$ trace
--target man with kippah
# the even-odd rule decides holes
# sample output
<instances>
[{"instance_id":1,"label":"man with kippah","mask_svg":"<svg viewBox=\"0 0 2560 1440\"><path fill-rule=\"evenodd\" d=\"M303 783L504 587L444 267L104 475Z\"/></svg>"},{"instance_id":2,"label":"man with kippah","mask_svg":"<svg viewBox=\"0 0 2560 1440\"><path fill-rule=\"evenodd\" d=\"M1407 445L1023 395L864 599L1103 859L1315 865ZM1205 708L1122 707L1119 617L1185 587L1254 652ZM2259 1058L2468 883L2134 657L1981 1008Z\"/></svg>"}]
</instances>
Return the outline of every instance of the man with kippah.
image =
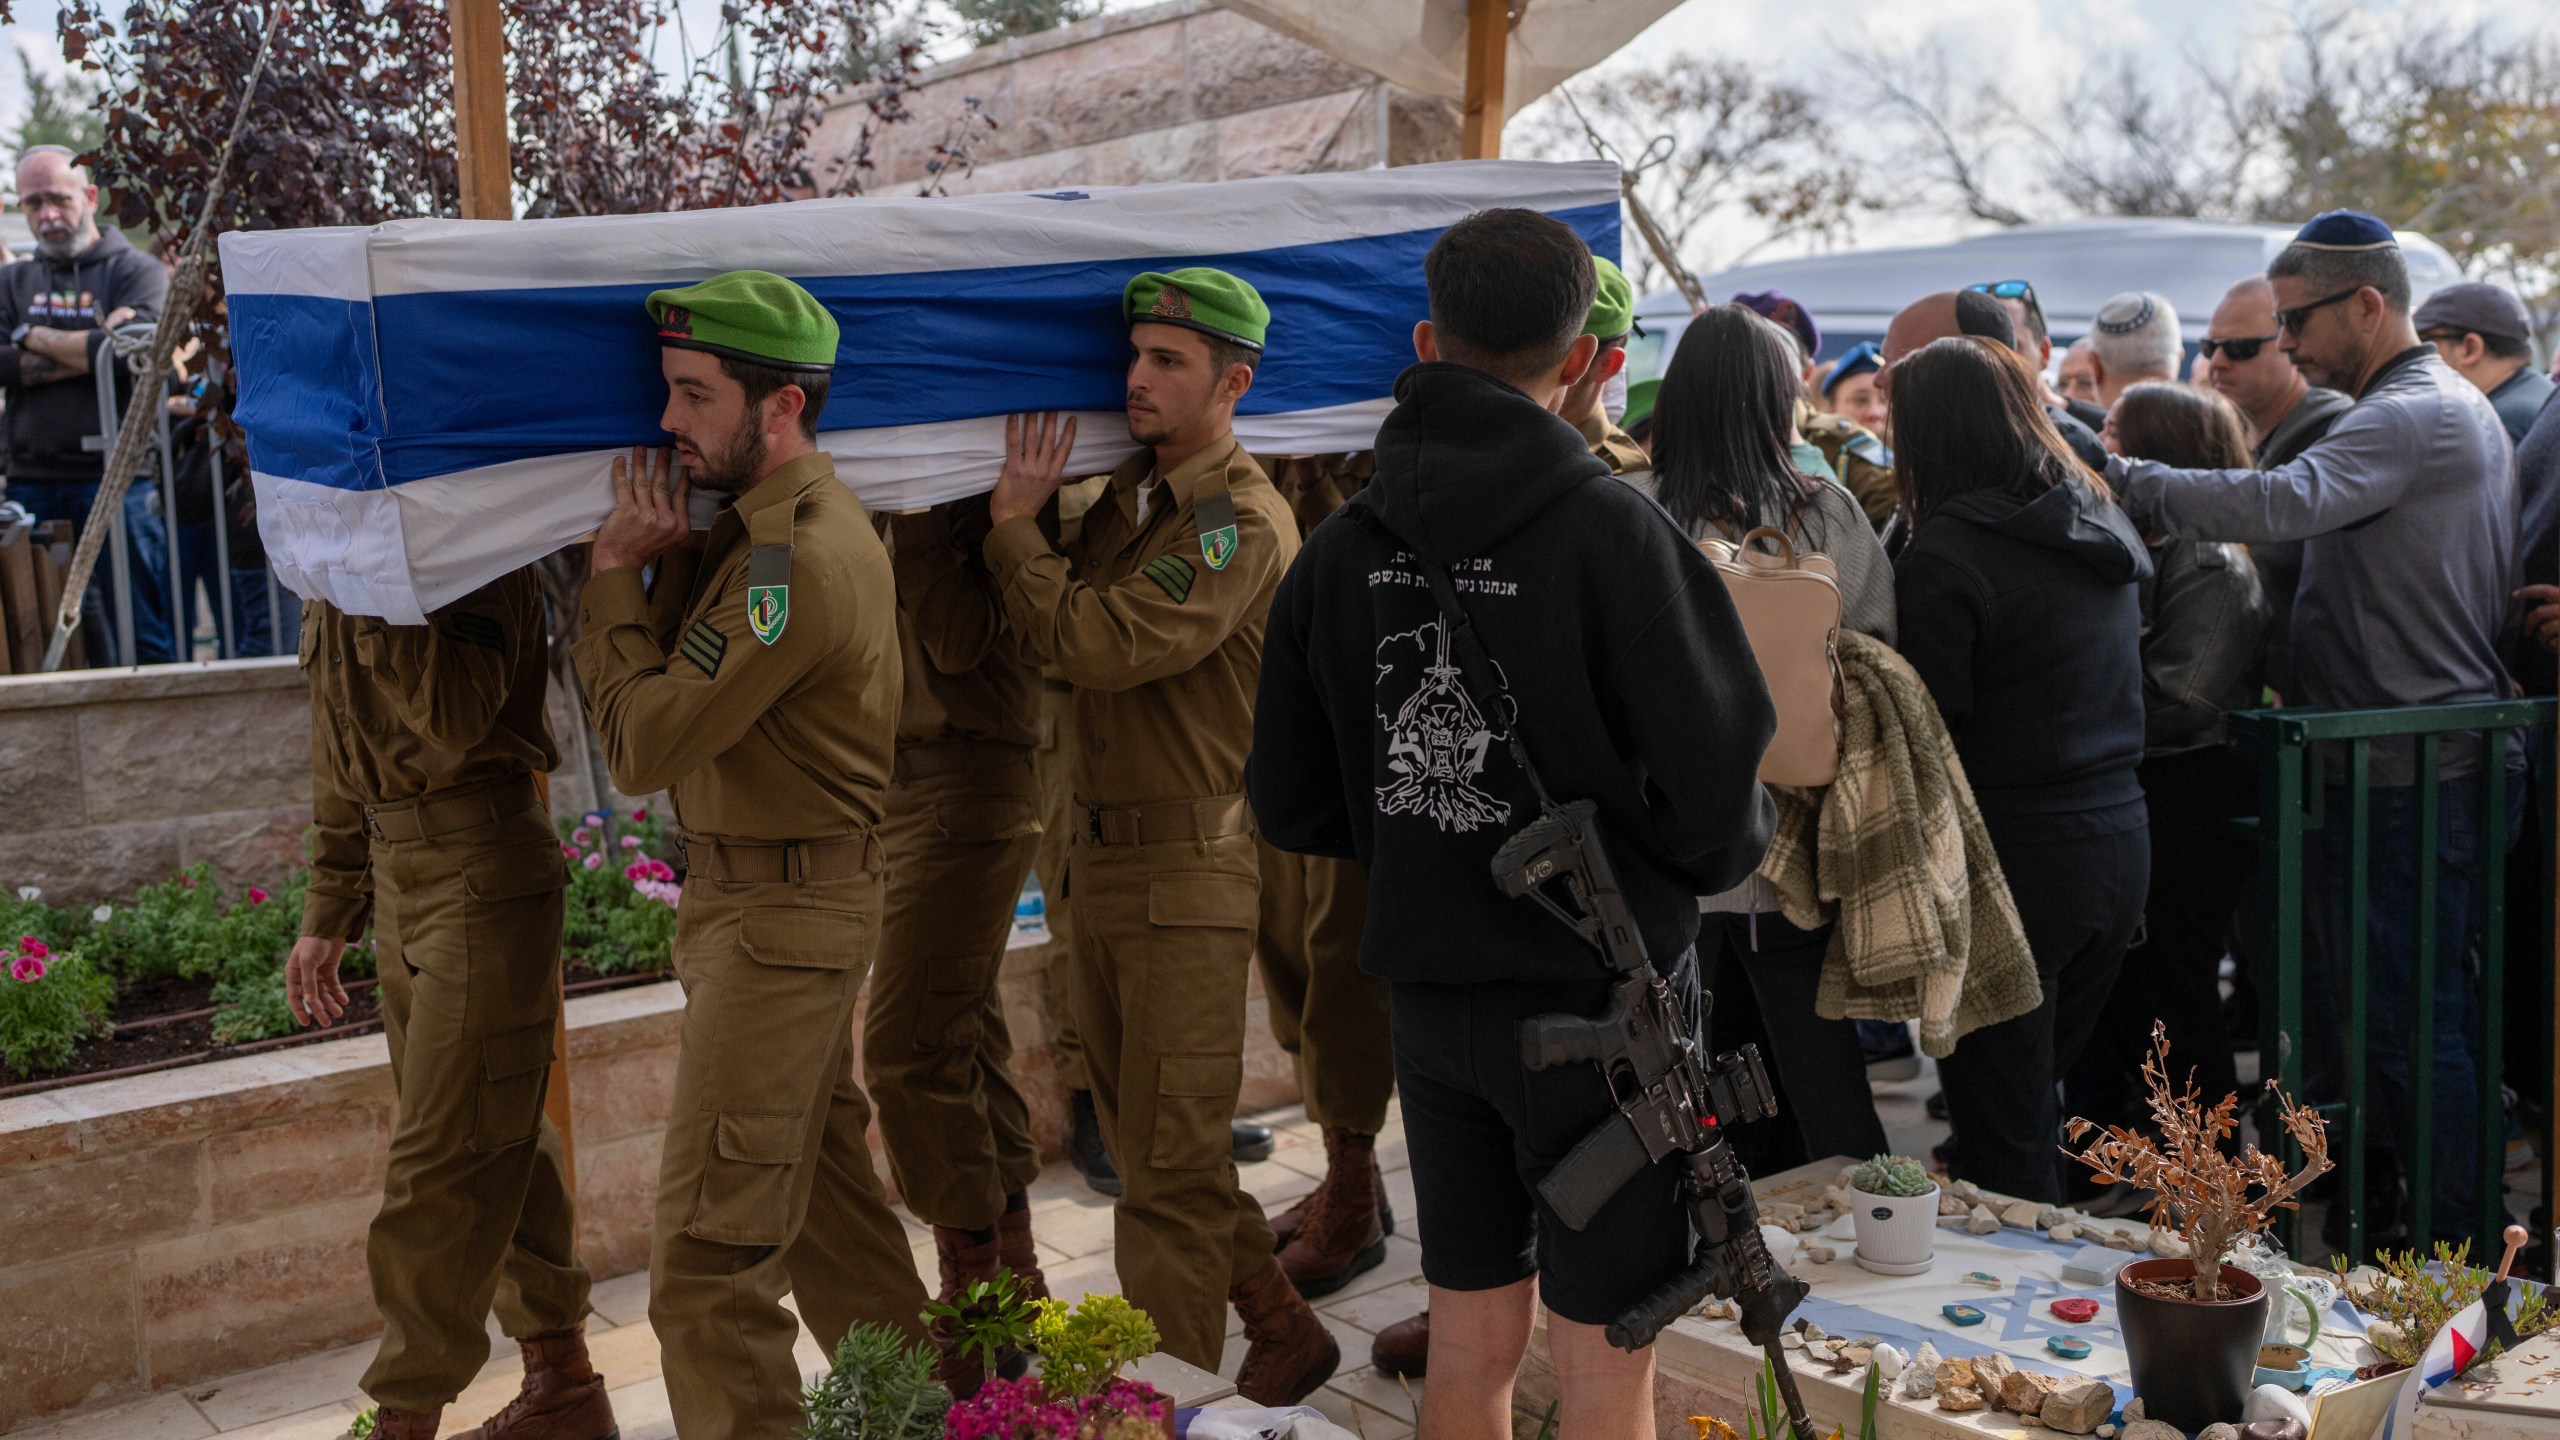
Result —
<instances>
[{"instance_id":1,"label":"man with kippah","mask_svg":"<svg viewBox=\"0 0 2560 1440\"><path fill-rule=\"evenodd\" d=\"M671 477L665 451L614 462L615 506L596 536L574 655L614 782L627 794L669 791L687 867L673 958L687 997L653 1233L650 1308L677 1432L692 1440L783 1440L799 1427L801 1376L793 1351L802 1320L830 1352L854 1323L880 1323L920 1341L924 1290L868 1155L870 1108L851 1068L851 1015L882 926L884 855L875 833L883 814L903 685L891 562L861 505L814 443L839 342L836 322L810 293L780 275L741 270L648 296L669 394L662 421L685 473ZM695 485L722 500L706 537L691 532L686 502Z\"/></svg>"},{"instance_id":2,"label":"man with kippah","mask_svg":"<svg viewBox=\"0 0 2560 1440\"><path fill-rule=\"evenodd\" d=\"M1064 555L1036 520L1062 482L1076 427L1072 418L1015 416L983 550L1005 624L1029 661L1054 666L1072 685L1078 735L1067 886L1078 938L1071 996L1104 1134L1126 1189L1116 1205L1117 1266L1125 1293L1154 1319L1165 1352L1206 1369L1220 1368L1229 1300L1242 1316L1249 1348L1236 1379L1240 1394L1260 1404L1295 1403L1331 1377L1340 1349L1276 1263L1272 1229L1237 1177L1229 1126L1241 1087L1247 976L1254 949L1260 877L1242 781L1266 610L1298 541L1286 506L1231 433L1235 407L1250 387L1266 337L1269 313L1252 285L1220 270L1195 268L1136 276L1121 298L1130 338L1125 414L1141 451L1118 468Z\"/></svg>"},{"instance_id":3,"label":"man with kippah","mask_svg":"<svg viewBox=\"0 0 2560 1440\"><path fill-rule=\"evenodd\" d=\"M2279 345L2310 382L2353 397L2322 438L2288 462L2266 470L2186 471L2116 456L2106 477L2137 525L2175 535L2225 542L2304 541L2290 636L2294 682L2288 705L2354 710L2504 699L2513 693L2498 645L2515 579L2516 489L2509 438L2490 402L2422 339L2412 319L2409 272L2392 229L2371 215L2337 210L2311 220L2269 266ZM2413 1061L2406 1017L2416 1005L2422 791L2413 741L2382 739L2371 744L2370 946L2375 1023L2369 1037L2374 1104L2357 1118L2384 1162L2368 1171L2368 1243L2418 1244L2482 1234L2474 971L2463 961L2481 932L2483 866L2501 863L2506 837L2485 835L2484 775L2502 778L2517 760L2457 735L2442 742L2438 764L2434 1056ZM2313 1099L2338 1098L2347 944L2331 922L2336 889L2305 904L2313 939L2306 988ZM2416 1137L2433 1147L2431 1234L2393 1235L2406 1218L2398 1188ZM2414 1114L2412 1063L2433 1063L2435 1115ZM2348 883L2350 859L2339 844L2307 867L2333 887ZM2345 814L2349 798L2333 773L2329 814Z\"/></svg>"}]
</instances>

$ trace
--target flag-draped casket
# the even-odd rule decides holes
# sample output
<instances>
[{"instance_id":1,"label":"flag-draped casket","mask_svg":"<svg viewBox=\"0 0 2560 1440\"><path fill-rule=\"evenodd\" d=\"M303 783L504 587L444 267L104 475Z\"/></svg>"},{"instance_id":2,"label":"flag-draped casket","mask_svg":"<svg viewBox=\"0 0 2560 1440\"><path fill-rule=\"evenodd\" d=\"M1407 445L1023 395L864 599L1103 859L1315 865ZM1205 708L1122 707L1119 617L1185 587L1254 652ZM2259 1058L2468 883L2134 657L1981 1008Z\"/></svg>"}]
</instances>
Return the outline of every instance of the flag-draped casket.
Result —
<instances>
[{"instance_id":1,"label":"flag-draped casket","mask_svg":"<svg viewBox=\"0 0 2560 1440\"><path fill-rule=\"evenodd\" d=\"M911 509L989 489L1001 466L1006 413L1053 409L1085 414L1070 474L1101 473L1131 451L1119 413L1127 343L1118 298L1130 275L1200 263L1229 269L1256 285L1272 310L1269 345L1235 428L1258 454L1326 453L1369 446L1427 308L1420 261L1443 228L1479 208L1520 205L1554 214L1610 258L1619 254L1618 177L1612 165L1490 161L1212 183L943 198L864 198L670 214L510 222L406 221L371 227L225 234L221 246L240 401L270 564L297 593L405 623L595 529L610 508L609 458L630 446L664 443L659 352L642 297L735 268L768 269L796 278L832 310L843 332L820 440L845 480L874 508Z\"/></svg>"}]
</instances>

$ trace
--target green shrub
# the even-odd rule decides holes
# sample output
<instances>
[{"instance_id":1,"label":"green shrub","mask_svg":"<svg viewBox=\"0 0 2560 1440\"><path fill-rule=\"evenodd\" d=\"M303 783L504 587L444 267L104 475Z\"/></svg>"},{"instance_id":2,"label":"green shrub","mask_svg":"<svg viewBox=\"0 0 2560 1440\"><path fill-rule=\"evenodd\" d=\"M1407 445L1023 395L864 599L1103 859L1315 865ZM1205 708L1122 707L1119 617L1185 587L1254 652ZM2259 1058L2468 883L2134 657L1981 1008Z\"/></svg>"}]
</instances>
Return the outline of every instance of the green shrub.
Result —
<instances>
[{"instance_id":1,"label":"green shrub","mask_svg":"<svg viewBox=\"0 0 2560 1440\"><path fill-rule=\"evenodd\" d=\"M164 882L143 888L129 905L114 907L108 919L95 928L95 953L127 985L172 978L195 979L216 974L227 957L219 931L224 908L218 888L212 884L210 863L198 863Z\"/></svg>"},{"instance_id":2,"label":"green shrub","mask_svg":"<svg viewBox=\"0 0 2560 1440\"><path fill-rule=\"evenodd\" d=\"M1160 1335L1147 1313L1118 1294L1093 1292L1071 1309L1060 1300L1041 1300L1032 1323L1032 1341L1042 1357L1043 1388L1054 1396L1079 1397L1094 1394L1116 1377L1122 1366L1156 1351Z\"/></svg>"},{"instance_id":3,"label":"green shrub","mask_svg":"<svg viewBox=\"0 0 2560 1440\"><path fill-rule=\"evenodd\" d=\"M212 1039L218 1045L236 1045L288 1035L298 1028L289 1008L283 969L279 964L258 972L242 966L242 973L218 981L212 997L217 1009L212 1021Z\"/></svg>"},{"instance_id":4,"label":"green shrub","mask_svg":"<svg viewBox=\"0 0 2560 1440\"><path fill-rule=\"evenodd\" d=\"M44 903L42 890L25 885L6 895L0 895L0 935L13 945L18 937L33 935L53 950L68 950L79 946L89 928L87 917Z\"/></svg>"},{"instance_id":5,"label":"green shrub","mask_svg":"<svg viewBox=\"0 0 2560 1440\"><path fill-rule=\"evenodd\" d=\"M0 1062L28 1075L57 1069L66 1063L81 1040L113 1033L107 1010L114 994L114 981L78 951L57 952L35 935L21 935L10 948L9 967L0 977Z\"/></svg>"},{"instance_id":6,"label":"green shrub","mask_svg":"<svg viewBox=\"0 0 2560 1440\"><path fill-rule=\"evenodd\" d=\"M1852 1188L1868 1194L1893 1198L1909 1198L1927 1194L1933 1185L1925 1170L1917 1161L1905 1157L1878 1155L1860 1164L1851 1178Z\"/></svg>"},{"instance_id":7,"label":"green shrub","mask_svg":"<svg viewBox=\"0 0 2560 1440\"><path fill-rule=\"evenodd\" d=\"M896 1331L879 1324L862 1324L851 1328L837 1347L828 1372L805 1390L799 1440L940 1440L952 1402L949 1392L935 1380L933 1357L924 1347L910 1348Z\"/></svg>"}]
</instances>

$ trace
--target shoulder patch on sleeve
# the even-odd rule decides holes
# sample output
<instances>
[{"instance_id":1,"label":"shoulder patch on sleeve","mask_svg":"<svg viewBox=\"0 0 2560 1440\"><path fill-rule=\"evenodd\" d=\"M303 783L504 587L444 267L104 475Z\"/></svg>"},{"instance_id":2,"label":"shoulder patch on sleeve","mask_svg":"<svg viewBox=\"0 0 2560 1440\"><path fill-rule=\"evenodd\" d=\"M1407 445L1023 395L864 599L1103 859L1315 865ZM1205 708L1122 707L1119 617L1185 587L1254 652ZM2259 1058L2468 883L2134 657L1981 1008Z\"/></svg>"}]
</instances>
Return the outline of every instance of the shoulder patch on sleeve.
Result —
<instances>
[{"instance_id":1,"label":"shoulder patch on sleeve","mask_svg":"<svg viewBox=\"0 0 2560 1440\"><path fill-rule=\"evenodd\" d=\"M706 621L697 621L685 631L679 643L678 654L693 664L708 677L715 677L725 654L726 639L723 633Z\"/></svg>"},{"instance_id":2,"label":"shoulder patch on sleeve","mask_svg":"<svg viewBox=\"0 0 2560 1440\"><path fill-rule=\"evenodd\" d=\"M464 642L492 649L503 649L505 641L503 629L497 620L485 615L465 612L439 617L447 633Z\"/></svg>"},{"instance_id":3,"label":"shoulder patch on sleeve","mask_svg":"<svg viewBox=\"0 0 2560 1440\"><path fill-rule=\"evenodd\" d=\"M1844 453L1882 468L1891 468L1894 459L1881 441L1871 434L1859 433L1850 437L1843 446Z\"/></svg>"},{"instance_id":4,"label":"shoulder patch on sleeve","mask_svg":"<svg viewBox=\"0 0 2560 1440\"><path fill-rule=\"evenodd\" d=\"M1182 556L1168 553L1155 559L1142 568L1142 573L1156 584L1177 604L1186 602L1196 577L1196 569Z\"/></svg>"}]
</instances>

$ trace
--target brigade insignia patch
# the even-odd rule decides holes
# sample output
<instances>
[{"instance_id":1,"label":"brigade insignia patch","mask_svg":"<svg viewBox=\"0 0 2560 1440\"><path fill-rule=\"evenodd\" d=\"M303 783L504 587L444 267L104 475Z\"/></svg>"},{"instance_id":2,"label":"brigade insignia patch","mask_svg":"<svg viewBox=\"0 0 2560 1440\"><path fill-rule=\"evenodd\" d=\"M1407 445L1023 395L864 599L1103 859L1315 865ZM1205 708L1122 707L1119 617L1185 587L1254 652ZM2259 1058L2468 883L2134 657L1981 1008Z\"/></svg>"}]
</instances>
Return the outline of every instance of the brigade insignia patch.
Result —
<instances>
[{"instance_id":1,"label":"brigade insignia patch","mask_svg":"<svg viewBox=\"0 0 2560 1440\"><path fill-rule=\"evenodd\" d=\"M663 337L689 338L692 334L691 312L687 307L670 305L665 310L661 319L659 333Z\"/></svg>"},{"instance_id":2,"label":"brigade insignia patch","mask_svg":"<svg viewBox=\"0 0 2560 1440\"><path fill-rule=\"evenodd\" d=\"M1178 286L1167 284L1161 288L1149 311L1151 315L1171 319L1188 320L1193 316L1187 292Z\"/></svg>"},{"instance_id":3,"label":"brigade insignia patch","mask_svg":"<svg viewBox=\"0 0 2560 1440\"><path fill-rule=\"evenodd\" d=\"M747 611L751 629L760 642L769 646L776 642L783 632L788 620L788 585L754 586L748 588Z\"/></svg>"},{"instance_id":4,"label":"brigade insignia patch","mask_svg":"<svg viewBox=\"0 0 2560 1440\"><path fill-rule=\"evenodd\" d=\"M1160 556L1143 567L1142 573L1155 583L1177 604L1186 602L1196 577L1196 572L1189 562L1178 555L1169 554Z\"/></svg>"},{"instance_id":5,"label":"brigade insignia patch","mask_svg":"<svg viewBox=\"0 0 2560 1440\"><path fill-rule=\"evenodd\" d=\"M726 641L723 633L705 621L698 621L683 633L677 652L708 676L715 678L725 652Z\"/></svg>"},{"instance_id":6,"label":"brigade insignia patch","mask_svg":"<svg viewBox=\"0 0 2560 1440\"><path fill-rule=\"evenodd\" d=\"M1199 537L1200 548L1205 561L1212 570L1223 570L1235 554L1238 541L1237 527L1230 525L1221 528L1202 532Z\"/></svg>"}]
</instances>

